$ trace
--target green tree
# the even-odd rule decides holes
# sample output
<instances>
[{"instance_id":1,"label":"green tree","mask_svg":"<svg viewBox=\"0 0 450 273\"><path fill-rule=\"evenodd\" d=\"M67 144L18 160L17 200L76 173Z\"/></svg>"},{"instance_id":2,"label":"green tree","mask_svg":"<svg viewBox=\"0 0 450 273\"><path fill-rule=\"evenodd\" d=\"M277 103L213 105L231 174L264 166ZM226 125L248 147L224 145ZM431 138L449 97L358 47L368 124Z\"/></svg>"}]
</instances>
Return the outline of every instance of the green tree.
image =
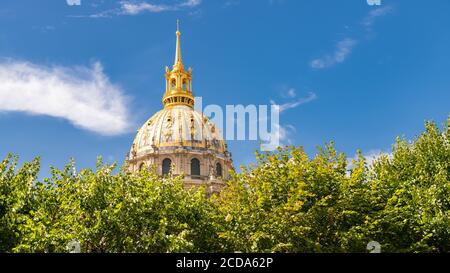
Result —
<instances>
[{"instance_id":1,"label":"green tree","mask_svg":"<svg viewBox=\"0 0 450 273\"><path fill-rule=\"evenodd\" d=\"M392 154L381 156L369 166L361 152L356 160L349 165L345 155L336 152L331 143L321 150L310 160L301 148L289 148L281 149L276 153L257 154L257 164L243 170L240 174L234 175L228 186L216 200L220 213L216 218L225 249L232 251L257 252L367 252L366 247L371 240L378 241L386 252L448 252L450 243L449 195L450 179L450 141L448 124L442 132L434 123L427 123L425 132L411 143L403 139L398 139L392 150Z\"/></svg>"},{"instance_id":2,"label":"green tree","mask_svg":"<svg viewBox=\"0 0 450 273\"><path fill-rule=\"evenodd\" d=\"M32 190L34 209L24 216L24 222L19 228L22 235L17 246L13 250L19 252L67 252L67 244L74 240L80 242L82 251L87 252L190 252L213 251L216 233L212 224L208 219L213 207L202 189L192 191L184 189L180 177L159 177L154 172L143 170L138 176L121 172L112 175L115 165L102 165L99 160L97 171L86 169L76 173L73 161L62 170L52 169L52 177L41 183L36 183Z\"/></svg>"},{"instance_id":3,"label":"green tree","mask_svg":"<svg viewBox=\"0 0 450 273\"><path fill-rule=\"evenodd\" d=\"M33 200L31 192L33 187L33 183L36 179L39 169L39 159L37 158L31 162L25 164L16 173L18 158L9 154L0 164L0 252L8 252L16 245L21 238L22 234L18 231L24 219L30 212Z\"/></svg>"},{"instance_id":4,"label":"green tree","mask_svg":"<svg viewBox=\"0 0 450 273\"><path fill-rule=\"evenodd\" d=\"M257 163L249 168L244 168L241 174L235 175L229 185L216 200L224 222L221 226L220 236L227 239L227 246L229 250L236 250L246 252L333 252L339 250L339 239L337 235L342 227L342 221L339 217L342 209L339 204L342 193L342 185L347 184L346 168L347 160L344 154L338 154L331 143L324 149L320 149L318 154L310 161L302 148L290 148L279 149L278 153L257 154Z\"/></svg>"},{"instance_id":5,"label":"green tree","mask_svg":"<svg viewBox=\"0 0 450 273\"><path fill-rule=\"evenodd\" d=\"M108 165L99 160L95 170L88 169L76 170L74 160L61 169L51 168L51 177L40 181L37 177L40 165L38 158L17 168L18 158L9 155L0 164L0 252L67 252L69 242L79 241L83 252L365 252L369 241L379 241L384 252L450 252L450 119L442 131L433 123L427 123L425 131L413 141L398 138L390 154L381 156L369 165L361 152L351 163L344 154L337 152L332 142L321 149L311 158L299 147L285 147L271 153L257 153L255 164L242 168L241 173L235 173L220 194L208 198L204 188L186 190L183 185L182 177L157 175L154 170L143 170L137 174L131 174L121 169L116 171L116 164Z\"/></svg>"},{"instance_id":6,"label":"green tree","mask_svg":"<svg viewBox=\"0 0 450 273\"><path fill-rule=\"evenodd\" d=\"M358 232L362 232L381 243L385 251L394 252L450 252L450 132L448 122L442 132L434 123L428 122L424 133L413 142L408 142L404 139L397 139L391 157L385 156L374 163L370 175L369 183L370 190L366 198L372 203L373 211L367 217L365 225L355 227Z\"/></svg>"}]
</instances>

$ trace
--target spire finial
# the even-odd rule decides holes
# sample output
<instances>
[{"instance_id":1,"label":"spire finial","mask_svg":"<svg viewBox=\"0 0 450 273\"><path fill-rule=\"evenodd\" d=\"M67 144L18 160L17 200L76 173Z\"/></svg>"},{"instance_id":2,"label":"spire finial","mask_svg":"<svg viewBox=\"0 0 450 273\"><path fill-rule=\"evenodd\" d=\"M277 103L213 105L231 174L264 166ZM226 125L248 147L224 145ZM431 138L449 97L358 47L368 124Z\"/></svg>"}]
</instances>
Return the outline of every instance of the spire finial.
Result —
<instances>
[{"instance_id":1,"label":"spire finial","mask_svg":"<svg viewBox=\"0 0 450 273\"><path fill-rule=\"evenodd\" d=\"M181 47L180 42L180 36L181 34L179 30L179 21L177 18L177 26L176 37L177 35L176 42L176 50L174 66L178 66L182 65Z\"/></svg>"}]
</instances>

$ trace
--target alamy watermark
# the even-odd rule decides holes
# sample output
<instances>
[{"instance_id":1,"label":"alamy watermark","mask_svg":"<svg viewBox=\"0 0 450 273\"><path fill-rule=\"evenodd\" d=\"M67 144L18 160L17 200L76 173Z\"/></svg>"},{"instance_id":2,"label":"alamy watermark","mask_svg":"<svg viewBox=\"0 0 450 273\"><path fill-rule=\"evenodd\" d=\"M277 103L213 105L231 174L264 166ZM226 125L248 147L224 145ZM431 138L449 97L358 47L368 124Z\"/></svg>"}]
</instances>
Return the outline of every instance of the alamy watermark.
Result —
<instances>
[{"instance_id":1,"label":"alamy watermark","mask_svg":"<svg viewBox=\"0 0 450 273\"><path fill-rule=\"evenodd\" d=\"M367 4L371 6L380 6L382 1L383 0L367 0Z\"/></svg>"},{"instance_id":2,"label":"alamy watermark","mask_svg":"<svg viewBox=\"0 0 450 273\"><path fill-rule=\"evenodd\" d=\"M72 6L77 6L81 5L81 0L66 0L67 5Z\"/></svg>"},{"instance_id":3,"label":"alamy watermark","mask_svg":"<svg viewBox=\"0 0 450 273\"><path fill-rule=\"evenodd\" d=\"M217 128L222 133L222 137L227 141L238 140L261 141L260 149L263 151L273 151L281 144L281 140L280 113L280 106L275 104L267 105L230 105L226 105L225 112L221 106L215 104L211 104L204 107L202 101L202 97L195 97L195 110L201 113L209 119ZM194 128L199 124L193 124ZM198 131L202 128L196 128Z\"/></svg>"},{"instance_id":4,"label":"alamy watermark","mask_svg":"<svg viewBox=\"0 0 450 273\"><path fill-rule=\"evenodd\" d=\"M371 253L381 253L381 244L379 242L375 241L370 241L367 245L367 247L366 247L370 254Z\"/></svg>"}]
</instances>

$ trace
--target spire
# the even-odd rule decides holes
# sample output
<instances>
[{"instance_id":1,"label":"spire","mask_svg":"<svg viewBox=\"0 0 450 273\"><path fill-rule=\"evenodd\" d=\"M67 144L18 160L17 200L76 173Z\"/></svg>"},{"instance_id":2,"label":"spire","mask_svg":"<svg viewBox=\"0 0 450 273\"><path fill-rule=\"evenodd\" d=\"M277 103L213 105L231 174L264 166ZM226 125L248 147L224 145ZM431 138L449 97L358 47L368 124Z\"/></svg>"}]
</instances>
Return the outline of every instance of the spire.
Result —
<instances>
[{"instance_id":1,"label":"spire","mask_svg":"<svg viewBox=\"0 0 450 273\"><path fill-rule=\"evenodd\" d=\"M179 68L183 67L182 60L181 50L180 37L181 34L179 30L179 21L177 18L177 23L176 40L176 52L175 57L174 68L177 67L182 66Z\"/></svg>"},{"instance_id":2,"label":"spire","mask_svg":"<svg viewBox=\"0 0 450 273\"><path fill-rule=\"evenodd\" d=\"M165 75L166 83L166 89L163 97L163 101L164 107L168 107L176 105L185 105L190 107L194 107L194 98L192 92L192 69L190 68L186 71L184 68L182 61L181 53L180 36L181 34L179 30L179 20L177 20L176 43L176 48L175 61L172 70L169 70L169 67L166 67Z\"/></svg>"}]
</instances>

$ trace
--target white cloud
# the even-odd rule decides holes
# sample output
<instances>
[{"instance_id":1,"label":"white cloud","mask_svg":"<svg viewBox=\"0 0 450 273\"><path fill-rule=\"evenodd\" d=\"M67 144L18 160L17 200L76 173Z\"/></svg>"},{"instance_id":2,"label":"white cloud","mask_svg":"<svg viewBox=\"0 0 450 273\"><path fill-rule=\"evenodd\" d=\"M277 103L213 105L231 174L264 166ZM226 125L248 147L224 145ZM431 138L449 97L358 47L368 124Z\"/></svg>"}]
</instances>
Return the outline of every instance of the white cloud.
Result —
<instances>
[{"instance_id":1,"label":"white cloud","mask_svg":"<svg viewBox=\"0 0 450 273\"><path fill-rule=\"evenodd\" d=\"M281 125L278 121L271 123L271 130L269 134L264 139L264 143L261 144L260 149L263 151L274 151L278 146L282 146L291 145L293 142L293 135L296 131L296 127L290 124L285 125ZM312 101L316 99L317 95L311 91L307 97L302 98L286 103L279 105L274 101L270 100L271 105L278 109L279 113L281 113L289 109L295 108L301 105ZM293 88L289 88L287 91L287 96L293 100L296 96L296 90ZM260 117L260 122L264 122L267 120Z\"/></svg>"},{"instance_id":2,"label":"white cloud","mask_svg":"<svg viewBox=\"0 0 450 273\"><path fill-rule=\"evenodd\" d=\"M368 167L372 166L373 162L374 162L380 158L381 156L386 155L390 158L392 157L392 154L388 153L378 149L373 149L375 150L371 150L366 153L363 154L364 157L366 161ZM353 167L352 161L355 160L355 161L358 160L358 154L357 154L353 157L348 159L349 168Z\"/></svg>"},{"instance_id":3,"label":"white cloud","mask_svg":"<svg viewBox=\"0 0 450 273\"><path fill-rule=\"evenodd\" d=\"M293 141L292 136L297 131L295 126L291 125L292 124L288 124L286 125L280 126L280 132L281 130L280 137L280 144L284 146L287 145L292 145Z\"/></svg>"},{"instance_id":4,"label":"white cloud","mask_svg":"<svg viewBox=\"0 0 450 273\"><path fill-rule=\"evenodd\" d=\"M278 108L280 113L281 113L289 109L292 109L304 104L308 103L316 99L317 99L317 95L315 93L311 92L310 92L307 97L302 98L289 102L285 103L280 105L276 104L276 102L272 100L269 102L273 105L276 105ZM295 89L291 89L289 89L294 91L289 92L295 97L296 93L295 94Z\"/></svg>"},{"instance_id":5,"label":"white cloud","mask_svg":"<svg viewBox=\"0 0 450 273\"><path fill-rule=\"evenodd\" d=\"M285 0L270 0L268 1L270 5L274 5L283 4L285 3Z\"/></svg>"},{"instance_id":6,"label":"white cloud","mask_svg":"<svg viewBox=\"0 0 450 273\"><path fill-rule=\"evenodd\" d=\"M386 15L390 13L393 9L393 7L391 6L385 6L373 10L365 17L363 21L363 25L369 28L374 25L375 22L378 17L381 17Z\"/></svg>"},{"instance_id":7,"label":"white cloud","mask_svg":"<svg viewBox=\"0 0 450 273\"><path fill-rule=\"evenodd\" d=\"M334 53L330 55L326 55L318 59L313 60L310 64L312 68L317 69L321 69L328 68L336 64L344 62L346 59L351 53L357 42L356 40L349 38L345 38L337 43L336 48Z\"/></svg>"},{"instance_id":8,"label":"white cloud","mask_svg":"<svg viewBox=\"0 0 450 273\"><path fill-rule=\"evenodd\" d=\"M284 99L288 99L295 98L297 95L297 90L294 88L290 87L286 85L281 85L277 87L280 97Z\"/></svg>"},{"instance_id":9,"label":"white cloud","mask_svg":"<svg viewBox=\"0 0 450 273\"><path fill-rule=\"evenodd\" d=\"M290 88L287 93L287 96L291 98L297 97L296 96L296 90L294 88Z\"/></svg>"},{"instance_id":10,"label":"white cloud","mask_svg":"<svg viewBox=\"0 0 450 273\"><path fill-rule=\"evenodd\" d=\"M270 126L272 126L271 131L268 135L264 142L260 146L260 151L275 151L278 147L282 147L288 145L292 145L293 141L292 138L292 134L296 132L296 128L292 125L288 124L289 125L282 125L278 123L275 123Z\"/></svg>"},{"instance_id":11,"label":"white cloud","mask_svg":"<svg viewBox=\"0 0 450 273\"><path fill-rule=\"evenodd\" d=\"M364 155L365 159L368 166L371 166L373 162L377 160L378 158L384 154L384 152L380 150L372 150L365 154Z\"/></svg>"},{"instance_id":12,"label":"white cloud","mask_svg":"<svg viewBox=\"0 0 450 273\"><path fill-rule=\"evenodd\" d=\"M0 62L0 112L22 112L34 115L44 115L66 119L75 126L104 135L114 135L127 132L131 125L126 105L127 99L123 94L121 88L111 83L103 71L101 64L97 62L91 67L67 67L55 66L51 67L33 64L28 62L10 60Z\"/></svg>"},{"instance_id":13,"label":"white cloud","mask_svg":"<svg viewBox=\"0 0 450 273\"><path fill-rule=\"evenodd\" d=\"M167 11L179 10L181 8L193 8L201 4L201 0L186 0L180 3L169 5L171 4L152 4L144 1L142 2L138 2L124 1L120 2L121 7L120 8L120 14L131 15L136 15L144 12L157 13Z\"/></svg>"},{"instance_id":14,"label":"white cloud","mask_svg":"<svg viewBox=\"0 0 450 273\"><path fill-rule=\"evenodd\" d=\"M160 5L150 4L146 2L136 3L126 2L122 2L121 5L121 11L123 14L130 15L135 15L143 12L147 12L156 13L166 11L173 9L173 7L165 5Z\"/></svg>"},{"instance_id":15,"label":"white cloud","mask_svg":"<svg viewBox=\"0 0 450 273\"><path fill-rule=\"evenodd\" d=\"M181 2L169 4L155 4L144 1L120 1L119 4L120 6L118 8L102 11L95 14L90 15L89 17L94 18L106 18L114 16L127 15L136 15L141 14L146 12L151 13L159 13L169 11L174 11L179 10L185 8L191 9L196 7L201 4L201 0L185 0ZM82 16L76 16L79 17L84 17Z\"/></svg>"},{"instance_id":16,"label":"white cloud","mask_svg":"<svg viewBox=\"0 0 450 273\"><path fill-rule=\"evenodd\" d=\"M201 0L188 0L184 2L178 5L181 7L195 7L201 4Z\"/></svg>"},{"instance_id":17,"label":"white cloud","mask_svg":"<svg viewBox=\"0 0 450 273\"><path fill-rule=\"evenodd\" d=\"M351 53L354 48L357 44L358 40L350 38L345 38L337 43L335 50L332 54L328 54L320 58L314 60L310 62L310 66L314 69L323 69L328 68L345 61ZM372 26L374 25L377 18L384 16L388 14L393 10L393 6L384 6L373 10L367 14L362 23L365 28L365 32L371 32Z\"/></svg>"}]
</instances>

